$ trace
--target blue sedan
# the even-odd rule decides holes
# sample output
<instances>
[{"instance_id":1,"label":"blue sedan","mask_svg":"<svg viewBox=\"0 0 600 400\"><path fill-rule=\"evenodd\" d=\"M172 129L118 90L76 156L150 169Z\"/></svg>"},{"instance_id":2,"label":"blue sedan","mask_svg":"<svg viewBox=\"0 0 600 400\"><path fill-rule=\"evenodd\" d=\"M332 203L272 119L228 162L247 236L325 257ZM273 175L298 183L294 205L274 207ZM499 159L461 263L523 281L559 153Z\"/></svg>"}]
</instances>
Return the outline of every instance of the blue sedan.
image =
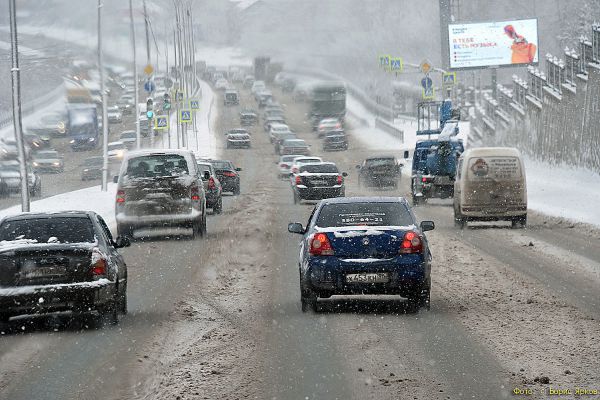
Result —
<instances>
[{"instance_id":1,"label":"blue sedan","mask_svg":"<svg viewBox=\"0 0 600 400\"><path fill-rule=\"evenodd\" d=\"M430 274L432 258L424 232L435 229L433 221L423 221L418 225L407 201L400 197L346 197L322 200L315 208L306 228L299 222L288 224L288 232L304 235L300 247L299 264L302 311L316 310L317 298L328 298L335 295L376 294L399 295L406 298L411 309L418 310L421 306L429 309L431 281Z\"/></svg>"}]
</instances>

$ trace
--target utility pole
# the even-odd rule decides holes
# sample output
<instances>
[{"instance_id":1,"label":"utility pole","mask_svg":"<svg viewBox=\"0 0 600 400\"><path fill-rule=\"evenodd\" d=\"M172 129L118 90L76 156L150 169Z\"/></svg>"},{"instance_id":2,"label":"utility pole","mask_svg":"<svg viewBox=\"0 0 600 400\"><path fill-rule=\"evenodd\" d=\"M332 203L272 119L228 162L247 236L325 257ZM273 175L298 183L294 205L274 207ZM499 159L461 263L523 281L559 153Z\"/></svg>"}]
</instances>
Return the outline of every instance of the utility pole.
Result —
<instances>
[{"instance_id":1,"label":"utility pole","mask_svg":"<svg viewBox=\"0 0 600 400\"><path fill-rule=\"evenodd\" d=\"M21 101L20 84L20 73L18 57L17 22L16 21L16 7L15 0L9 0L10 27L11 39L11 50L12 68L11 70L12 84L13 120L15 138L18 152L21 182L21 203L23 212L30 212L30 203L28 183L28 177L25 153L25 146L22 129Z\"/></svg>"},{"instance_id":2,"label":"utility pole","mask_svg":"<svg viewBox=\"0 0 600 400\"><path fill-rule=\"evenodd\" d=\"M138 88L139 84L138 79L137 65L136 48L135 30L133 13L132 0L129 0L130 25L133 51L133 60L134 82L134 92L136 127L136 143L137 149L141 149L141 140L140 125L139 116L140 118L139 109L139 101Z\"/></svg>"},{"instance_id":3,"label":"utility pole","mask_svg":"<svg viewBox=\"0 0 600 400\"><path fill-rule=\"evenodd\" d=\"M143 9L145 26L146 48L147 56L147 60L146 65L151 65L151 55L149 33L149 21L148 17L146 4L146 0L143 0ZM154 149L154 132L153 128L152 119L148 117L147 120L148 124L147 131L150 137L150 147ZM149 81L153 80L151 74L148 78ZM149 93L152 95L152 92Z\"/></svg>"},{"instance_id":4,"label":"utility pole","mask_svg":"<svg viewBox=\"0 0 600 400\"><path fill-rule=\"evenodd\" d=\"M175 87L175 95L176 115L177 137L176 139L177 143L177 149L181 148L180 147L180 133L179 110L179 104L178 93L181 89L180 88L180 78L179 75L174 83ZM174 41L173 40L174 50L174 69L176 74L178 75L179 71L177 67L178 64L177 37L175 28L173 31L173 35Z\"/></svg>"},{"instance_id":5,"label":"utility pole","mask_svg":"<svg viewBox=\"0 0 600 400\"><path fill-rule=\"evenodd\" d=\"M105 82L103 60L102 33L102 6L103 8L102 0L98 0L98 61L100 77L101 94L102 104L103 139L103 157L102 176L101 191L107 191L108 177L108 133L107 102L105 88Z\"/></svg>"}]
</instances>

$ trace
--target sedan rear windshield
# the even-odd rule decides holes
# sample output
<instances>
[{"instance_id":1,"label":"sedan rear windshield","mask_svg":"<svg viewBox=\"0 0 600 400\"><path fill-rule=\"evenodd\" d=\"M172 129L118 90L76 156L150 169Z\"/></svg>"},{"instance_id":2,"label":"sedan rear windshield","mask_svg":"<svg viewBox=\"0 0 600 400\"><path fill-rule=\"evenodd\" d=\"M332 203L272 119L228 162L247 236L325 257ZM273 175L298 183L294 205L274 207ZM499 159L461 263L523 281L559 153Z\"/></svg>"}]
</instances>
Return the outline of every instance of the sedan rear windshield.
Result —
<instances>
[{"instance_id":1,"label":"sedan rear windshield","mask_svg":"<svg viewBox=\"0 0 600 400\"><path fill-rule=\"evenodd\" d=\"M211 162L215 169L234 169L233 165L230 162L226 161L213 161Z\"/></svg>"},{"instance_id":2,"label":"sedan rear windshield","mask_svg":"<svg viewBox=\"0 0 600 400\"><path fill-rule=\"evenodd\" d=\"M0 241L30 240L39 243L82 243L86 242L91 243L95 242L95 237L93 227L91 222L88 218L74 217L52 217L48 218L32 218L6 221L0 225Z\"/></svg>"},{"instance_id":3,"label":"sedan rear windshield","mask_svg":"<svg viewBox=\"0 0 600 400\"><path fill-rule=\"evenodd\" d=\"M337 166L332 164L308 164L300 167L299 170L300 173L304 172L311 173L337 173L339 172Z\"/></svg>"},{"instance_id":4,"label":"sedan rear windshield","mask_svg":"<svg viewBox=\"0 0 600 400\"><path fill-rule=\"evenodd\" d=\"M396 165L396 162L394 158L379 158L375 159L370 159L366 160L366 165L367 167L388 166L392 166Z\"/></svg>"},{"instance_id":5,"label":"sedan rear windshield","mask_svg":"<svg viewBox=\"0 0 600 400\"><path fill-rule=\"evenodd\" d=\"M131 178L157 177L186 175L189 173L186 160L183 156L175 154L154 154L150 155L138 157L129 160L127 168L127 176Z\"/></svg>"},{"instance_id":6,"label":"sedan rear windshield","mask_svg":"<svg viewBox=\"0 0 600 400\"><path fill-rule=\"evenodd\" d=\"M371 226L405 226L414 224L413 218L406 206L401 203L348 203L344 204L329 204L324 206L319 213L316 222L317 227Z\"/></svg>"}]
</instances>

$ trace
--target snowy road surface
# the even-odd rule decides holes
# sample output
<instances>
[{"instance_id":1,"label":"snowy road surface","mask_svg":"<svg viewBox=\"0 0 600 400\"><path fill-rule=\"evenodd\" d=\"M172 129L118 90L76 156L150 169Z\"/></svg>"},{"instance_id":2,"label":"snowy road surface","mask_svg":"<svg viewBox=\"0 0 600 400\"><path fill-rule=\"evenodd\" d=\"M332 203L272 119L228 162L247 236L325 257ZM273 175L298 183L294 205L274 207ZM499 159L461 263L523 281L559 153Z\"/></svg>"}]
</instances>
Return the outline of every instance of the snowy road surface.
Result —
<instances>
[{"instance_id":1,"label":"snowy road surface","mask_svg":"<svg viewBox=\"0 0 600 400\"><path fill-rule=\"evenodd\" d=\"M323 300L320 313L302 313L300 309L297 256L299 237L286 233L287 222L307 220L313 205L294 205L288 182L276 179L273 150L260 126L254 129L252 150L225 150L221 131L238 126L238 109L255 104L244 90L241 106L220 109L217 125L217 151L243 168L241 196L225 196L223 215L209 217L207 239L156 240L135 243L122 251L129 268L129 313L116 328L86 329L63 318L13 321L0 339L0 399L92 399L100 397L114 399L400 399L512 398L514 388L533 389L530 398L543 399L540 389L549 388L535 379L547 376L553 388L595 387L600 381L599 338L600 332L600 231L590 227L540 215L531 215L528 230L513 230L502 224L480 224L459 232L453 225L451 204L443 200L415 209L419 219L434 219L437 229L428 235L434 259L432 274L432 309L415 314L405 312L402 300L363 298ZM407 195L406 179L397 191L367 191L357 187L354 165L377 150L367 150L352 136L349 151L323 154L349 173L347 195ZM274 91L283 103L292 129L311 143L313 152L320 155L320 145L305 122L303 106ZM215 104L222 104L221 92L215 96ZM349 130L353 136L360 134L360 127Z\"/></svg>"}]
</instances>

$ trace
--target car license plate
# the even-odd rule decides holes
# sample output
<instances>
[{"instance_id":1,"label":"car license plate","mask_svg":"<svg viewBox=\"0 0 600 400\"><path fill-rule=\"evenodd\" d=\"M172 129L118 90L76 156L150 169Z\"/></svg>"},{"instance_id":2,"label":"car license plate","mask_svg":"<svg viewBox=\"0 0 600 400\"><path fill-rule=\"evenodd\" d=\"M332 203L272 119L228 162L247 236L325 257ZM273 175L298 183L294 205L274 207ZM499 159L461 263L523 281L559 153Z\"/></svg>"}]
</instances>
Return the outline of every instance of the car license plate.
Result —
<instances>
[{"instance_id":1,"label":"car license plate","mask_svg":"<svg viewBox=\"0 0 600 400\"><path fill-rule=\"evenodd\" d=\"M388 273L358 273L354 274L346 274L346 282L351 283L385 283L389 282L389 277Z\"/></svg>"},{"instance_id":2,"label":"car license plate","mask_svg":"<svg viewBox=\"0 0 600 400\"><path fill-rule=\"evenodd\" d=\"M327 185L327 181L323 180L312 180L311 183L315 186L325 186Z\"/></svg>"},{"instance_id":3,"label":"car license plate","mask_svg":"<svg viewBox=\"0 0 600 400\"><path fill-rule=\"evenodd\" d=\"M25 278L28 279L44 277L53 276L60 276L66 274L66 268L63 266L49 266L47 267L38 267L34 269L30 270L25 273Z\"/></svg>"}]
</instances>

